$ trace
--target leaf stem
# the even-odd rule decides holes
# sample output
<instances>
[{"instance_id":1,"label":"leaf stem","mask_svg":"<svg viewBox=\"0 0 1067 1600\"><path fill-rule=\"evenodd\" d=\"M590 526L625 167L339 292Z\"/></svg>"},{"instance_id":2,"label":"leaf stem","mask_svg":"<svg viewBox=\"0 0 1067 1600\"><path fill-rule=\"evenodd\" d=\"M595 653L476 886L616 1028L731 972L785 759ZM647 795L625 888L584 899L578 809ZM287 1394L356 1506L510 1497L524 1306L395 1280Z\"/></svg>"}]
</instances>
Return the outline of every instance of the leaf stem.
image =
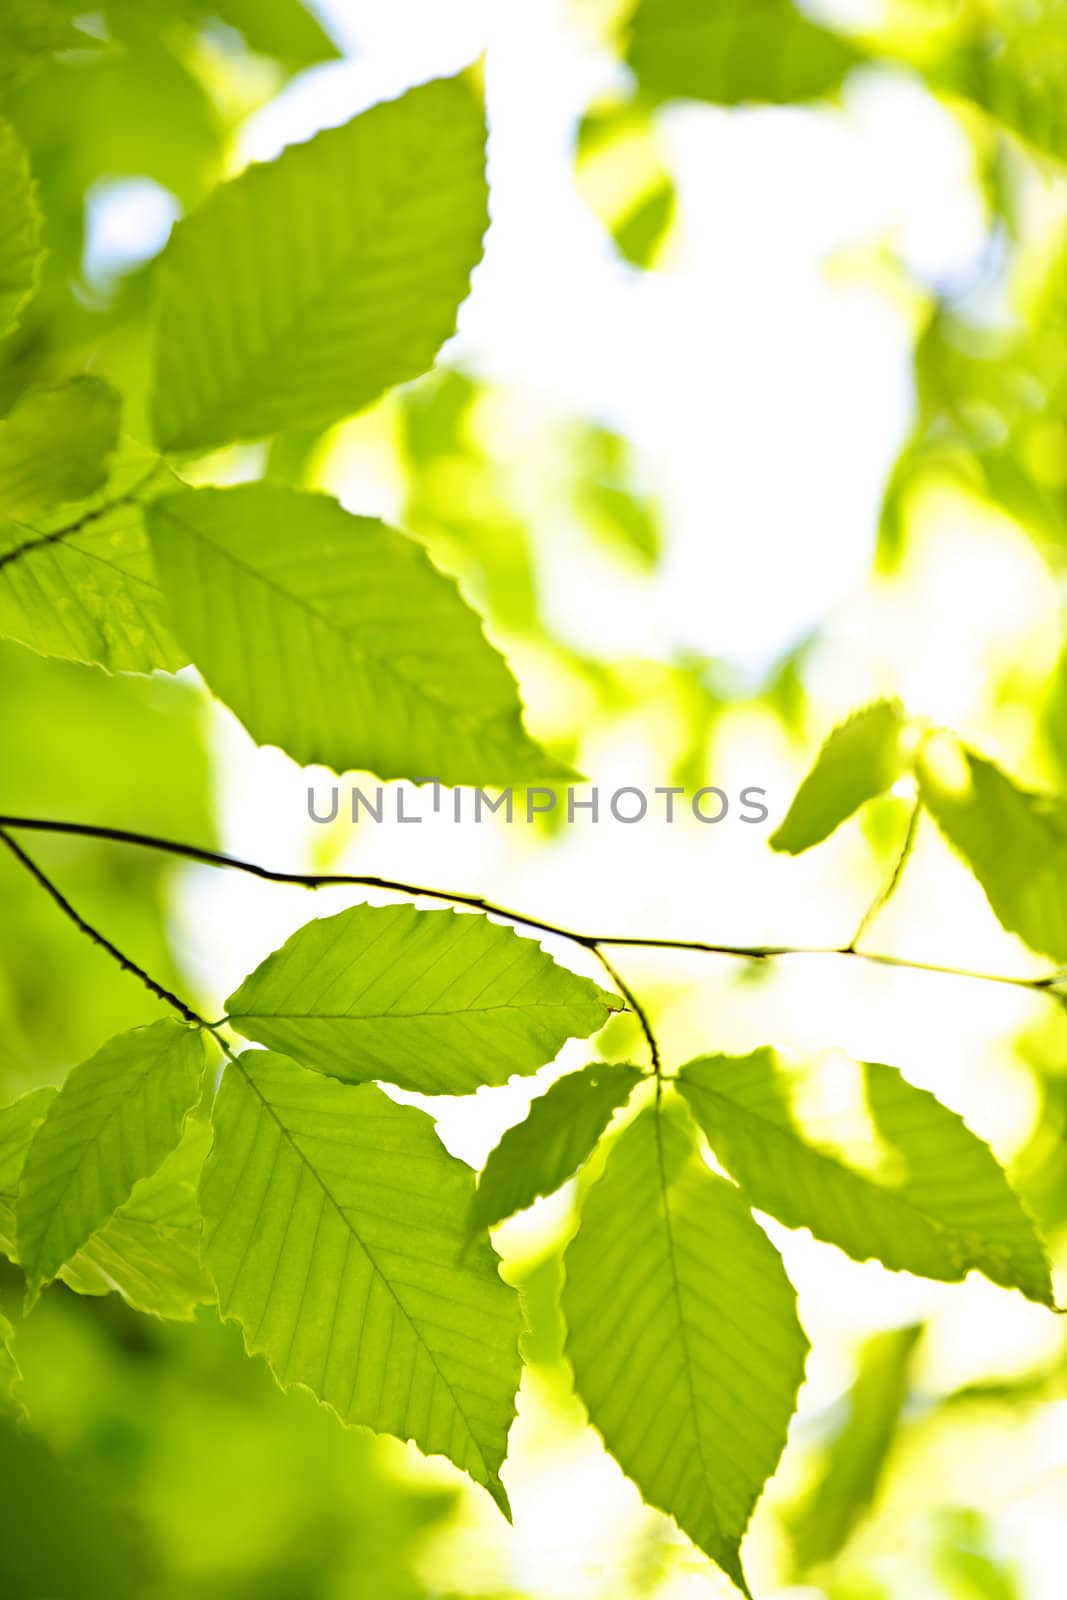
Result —
<instances>
[{"instance_id":1,"label":"leaf stem","mask_svg":"<svg viewBox=\"0 0 1067 1600\"><path fill-rule=\"evenodd\" d=\"M0 837L33 873L71 919L163 999L217 1037L216 1026L206 1022L159 985L80 918L4 831L10 829L83 837L150 849L204 865L237 871L269 882L309 888L346 887L376 889L413 898L426 898L473 909L551 937L558 937L590 951L603 965L642 1026L658 1083L662 1076L660 1053L645 1011L604 954L604 947L663 950L716 955L755 961L801 956L848 957L868 964L1014 987L1062 1000L1056 988L1063 976L1059 971L1033 978L999 974L855 948L860 929L849 944L824 946L746 945L677 938L588 933L501 906L481 896L365 874L287 872L209 849L140 832L100 825L14 815L0 815ZM911 847L907 838L892 879L873 909L883 905L898 881ZM914 826L908 832L913 844Z\"/></svg>"},{"instance_id":2,"label":"leaf stem","mask_svg":"<svg viewBox=\"0 0 1067 1600\"><path fill-rule=\"evenodd\" d=\"M913 851L917 835L922 809L921 801L917 796L911 810L905 835L888 879L864 913L847 947L850 953L856 953L856 948L862 936L888 903L898 888L905 869Z\"/></svg>"}]
</instances>

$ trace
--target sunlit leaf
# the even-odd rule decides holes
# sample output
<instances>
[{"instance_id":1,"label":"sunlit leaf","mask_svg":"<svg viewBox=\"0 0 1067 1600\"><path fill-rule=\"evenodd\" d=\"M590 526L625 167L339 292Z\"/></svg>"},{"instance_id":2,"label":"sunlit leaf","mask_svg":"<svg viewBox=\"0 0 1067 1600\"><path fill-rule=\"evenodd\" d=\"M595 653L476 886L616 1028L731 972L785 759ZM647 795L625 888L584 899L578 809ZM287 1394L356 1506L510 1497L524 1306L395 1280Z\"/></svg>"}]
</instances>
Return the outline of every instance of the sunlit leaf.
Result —
<instances>
[{"instance_id":1,"label":"sunlit leaf","mask_svg":"<svg viewBox=\"0 0 1067 1600\"><path fill-rule=\"evenodd\" d=\"M201 1263L200 1252L202 1225L196 1187L210 1144L210 1129L202 1122L188 1122L181 1142L151 1175L138 1181L130 1196L59 1272L59 1277L78 1293L100 1295L115 1292L137 1310L169 1319L190 1319L198 1305L212 1301L215 1293Z\"/></svg>"},{"instance_id":2,"label":"sunlit leaf","mask_svg":"<svg viewBox=\"0 0 1067 1600\"><path fill-rule=\"evenodd\" d=\"M241 1322L249 1352L265 1354L282 1386L305 1385L344 1420L415 1441L427 1455L445 1455L486 1489L506 1512L507 1498L499 1477L519 1379L517 1295L500 1278L494 1253L485 1238L461 1255L473 1186L472 1171L443 1150L425 1113L393 1103L373 1085L355 1087L330 1081L272 1053L249 1052L227 1068L215 1110L216 1141L201 1183L205 1259L217 1285L222 1313Z\"/></svg>"},{"instance_id":3,"label":"sunlit leaf","mask_svg":"<svg viewBox=\"0 0 1067 1600\"><path fill-rule=\"evenodd\" d=\"M509 1129L491 1152L482 1171L471 1213L469 1228L472 1235L530 1206L539 1197L549 1195L570 1178L588 1157L616 1111L627 1100L644 1075L634 1066L597 1063L561 1078L533 1102L526 1119Z\"/></svg>"},{"instance_id":4,"label":"sunlit leaf","mask_svg":"<svg viewBox=\"0 0 1067 1600\"><path fill-rule=\"evenodd\" d=\"M198 1097L205 1047L199 1034L187 1026L167 1019L116 1037L70 1073L33 1137L20 1177L17 1207L17 1245L31 1293L55 1274L130 1195L138 1180L153 1173L178 1142L184 1117Z\"/></svg>"},{"instance_id":5,"label":"sunlit leaf","mask_svg":"<svg viewBox=\"0 0 1067 1600\"><path fill-rule=\"evenodd\" d=\"M483 108L466 78L431 82L285 151L276 161L252 167L216 192L200 211L177 226L158 273L158 334L153 410L158 441L168 449L198 448L324 425L365 407L384 390L426 371L454 326L487 227Z\"/></svg>"},{"instance_id":6,"label":"sunlit leaf","mask_svg":"<svg viewBox=\"0 0 1067 1600\"><path fill-rule=\"evenodd\" d=\"M811 100L833 94L848 71L863 58L857 48L841 36L813 23L787 0L645 0L641 0L634 15L627 56L644 94L659 99L687 98L731 105L749 101L783 103Z\"/></svg>"},{"instance_id":7,"label":"sunlit leaf","mask_svg":"<svg viewBox=\"0 0 1067 1600\"><path fill-rule=\"evenodd\" d=\"M654 123L646 108L630 101L608 101L593 106L578 127L575 171L583 197L610 232L622 256L633 265L644 268L654 265L675 217L677 201L673 180L666 166Z\"/></svg>"},{"instance_id":8,"label":"sunlit leaf","mask_svg":"<svg viewBox=\"0 0 1067 1600\"><path fill-rule=\"evenodd\" d=\"M917 767L922 799L944 834L974 872L1001 924L1036 950L1067 963L1067 804L1060 797L1023 791L993 764L980 758L946 733L927 738L920 749Z\"/></svg>"},{"instance_id":9,"label":"sunlit leaf","mask_svg":"<svg viewBox=\"0 0 1067 1600\"><path fill-rule=\"evenodd\" d=\"M340 52L311 9L299 0L245 0L205 0L204 10L212 12L242 33L249 48L295 69L311 66L336 58Z\"/></svg>"},{"instance_id":10,"label":"sunlit leaf","mask_svg":"<svg viewBox=\"0 0 1067 1600\"><path fill-rule=\"evenodd\" d=\"M383 777L435 776L447 783L503 783L556 770L524 732L515 682L453 582L434 568L418 545L374 519L354 517L326 497L259 483L227 490L192 490L152 503L146 518L161 579L178 631L213 690L239 715L258 742L279 745L301 763L373 771Z\"/></svg>"},{"instance_id":11,"label":"sunlit leaf","mask_svg":"<svg viewBox=\"0 0 1067 1600\"><path fill-rule=\"evenodd\" d=\"M934 1096L909 1084L894 1068L835 1056L788 1064L767 1048L744 1057L708 1056L685 1065L677 1083L722 1164L738 1180L752 1204L793 1228L805 1228L858 1260L878 1259L887 1267L945 1281L961 1280L972 1269L1045 1305L1053 1303L1048 1261L1034 1223L1026 1213L989 1148Z\"/></svg>"},{"instance_id":12,"label":"sunlit leaf","mask_svg":"<svg viewBox=\"0 0 1067 1600\"><path fill-rule=\"evenodd\" d=\"M800 1504L791 1511L787 1520L797 1572L802 1572L819 1563L832 1559L846 1544L854 1528L875 1499L897 1431L900 1415L907 1397L909 1367L922 1326L914 1325L879 1333L866 1341L859 1353L856 1376L849 1389L839 1423L824 1447L820 1473Z\"/></svg>"},{"instance_id":13,"label":"sunlit leaf","mask_svg":"<svg viewBox=\"0 0 1067 1600\"><path fill-rule=\"evenodd\" d=\"M427 1093L463 1094L485 1084L504 1084L512 1074L529 1074L554 1058L567 1038L585 1037L599 1029L623 1002L556 963L535 942L481 916L397 906L360 906L306 924L252 973L225 1005L236 1030L319 1071L352 1082L380 1079Z\"/></svg>"},{"instance_id":14,"label":"sunlit leaf","mask_svg":"<svg viewBox=\"0 0 1067 1600\"><path fill-rule=\"evenodd\" d=\"M608 1448L648 1502L672 1515L682 1529L748 1593L740 1565L739 1547L756 1501L781 1456L809 1348L796 1316L795 1296L778 1256L732 1184L710 1172L674 1108L654 1107L645 1111L611 1149L604 1172L586 1196L579 1231L566 1252L563 1309L568 1330L567 1349L579 1393Z\"/></svg>"},{"instance_id":15,"label":"sunlit leaf","mask_svg":"<svg viewBox=\"0 0 1067 1600\"><path fill-rule=\"evenodd\" d=\"M796 855L822 841L867 802L888 790L907 769L907 754L903 736L907 725L902 709L896 701L879 701L854 714L830 734L819 754L814 767L801 784L787 814L770 840L773 849Z\"/></svg>"},{"instance_id":16,"label":"sunlit leaf","mask_svg":"<svg viewBox=\"0 0 1067 1600\"><path fill-rule=\"evenodd\" d=\"M201 1221L195 1188L210 1144L210 1131L205 1123L189 1121L180 1143L151 1175L138 1181L127 1199L56 1274L79 1294L100 1295L115 1292L138 1310L168 1318L189 1318L197 1305L213 1299L213 1289L200 1263ZM0 1112L0 1248L13 1262L18 1260L14 1223L19 1181L31 1142L57 1093L50 1087L31 1092Z\"/></svg>"}]
</instances>

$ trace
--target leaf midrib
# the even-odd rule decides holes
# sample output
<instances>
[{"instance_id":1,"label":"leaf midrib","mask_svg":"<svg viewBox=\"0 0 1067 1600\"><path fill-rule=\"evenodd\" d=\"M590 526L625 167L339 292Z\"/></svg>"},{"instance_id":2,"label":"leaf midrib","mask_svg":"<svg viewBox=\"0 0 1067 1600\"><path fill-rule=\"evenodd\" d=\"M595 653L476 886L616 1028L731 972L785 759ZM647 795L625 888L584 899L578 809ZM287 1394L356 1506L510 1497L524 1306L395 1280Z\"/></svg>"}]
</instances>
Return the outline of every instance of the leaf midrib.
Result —
<instances>
[{"instance_id":1,"label":"leaf midrib","mask_svg":"<svg viewBox=\"0 0 1067 1600\"><path fill-rule=\"evenodd\" d=\"M476 1453L488 1484L497 1483L497 1475L488 1464L465 1411L419 1328L405 1308L388 1277L382 1270L372 1252L318 1171L306 1156L290 1131L244 1065L238 1058L230 1064L239 1069L245 1082L254 1093L303 1167L308 1171L327 1199L348 1233L356 1242L412 1332L419 1345L425 1352L435 1373L443 1385L464 1425L468 1438Z\"/></svg>"},{"instance_id":2,"label":"leaf midrib","mask_svg":"<svg viewBox=\"0 0 1067 1600\"><path fill-rule=\"evenodd\" d=\"M154 514L167 519L184 535L191 535L254 581L264 586L286 603L304 612L343 644L357 666L362 659L394 678L406 691L421 698L434 710L444 706L460 727L467 731L491 727L502 716L508 715L508 707L498 708L489 715L482 715L457 705L443 694L436 694L422 679L404 674L396 660L387 655L379 654L357 643L350 632L317 608L311 600L285 588L276 580L240 558L231 550L194 525L184 521L158 503L153 508ZM422 547L412 540L411 545L441 580L449 585L455 599L462 605L466 604L455 580L435 567ZM517 685L503 656L497 658L517 698ZM490 648L482 628L481 639ZM406 537L397 530L389 529L399 537Z\"/></svg>"}]
</instances>

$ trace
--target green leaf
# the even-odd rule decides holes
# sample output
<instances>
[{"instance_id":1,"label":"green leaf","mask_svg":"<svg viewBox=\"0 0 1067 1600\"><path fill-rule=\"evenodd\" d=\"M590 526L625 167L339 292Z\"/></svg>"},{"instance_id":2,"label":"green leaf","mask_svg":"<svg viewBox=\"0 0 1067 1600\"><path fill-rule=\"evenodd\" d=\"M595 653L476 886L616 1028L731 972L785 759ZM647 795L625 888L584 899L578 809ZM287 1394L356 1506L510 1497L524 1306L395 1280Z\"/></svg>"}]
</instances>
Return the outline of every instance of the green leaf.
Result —
<instances>
[{"instance_id":1,"label":"green leaf","mask_svg":"<svg viewBox=\"0 0 1067 1600\"><path fill-rule=\"evenodd\" d=\"M995 765L980 758L949 735L940 733L924 739L916 762L921 798L943 833L974 872L1001 924L1032 947L1060 962L1067 962L1067 803L1058 797L1021 790Z\"/></svg>"},{"instance_id":2,"label":"green leaf","mask_svg":"<svg viewBox=\"0 0 1067 1600\"><path fill-rule=\"evenodd\" d=\"M825 742L812 769L801 784L785 818L769 841L777 851L798 854L821 842L868 801L887 791L908 769L905 743L906 719L898 702L885 700L871 704L834 729Z\"/></svg>"},{"instance_id":3,"label":"green leaf","mask_svg":"<svg viewBox=\"0 0 1067 1600\"><path fill-rule=\"evenodd\" d=\"M159 1585L160 1573L153 1570L148 1555L151 1545L128 1510L102 1497L96 1487L67 1472L38 1438L9 1419L0 1417L0 1498L4 1507L4 1537L0 1544L0 1593L8 1600L140 1600Z\"/></svg>"},{"instance_id":4,"label":"green leaf","mask_svg":"<svg viewBox=\"0 0 1067 1600\"><path fill-rule=\"evenodd\" d=\"M201 1035L184 1025L167 1019L117 1036L86 1062L73 1069L48 1110L30 1145L19 1183L17 1241L31 1296L58 1271L129 1197L138 1180L154 1172L178 1142L185 1115L197 1099L205 1056Z\"/></svg>"},{"instance_id":5,"label":"green leaf","mask_svg":"<svg viewBox=\"0 0 1067 1600\"><path fill-rule=\"evenodd\" d=\"M634 16L627 57L644 95L653 99L689 98L728 106L750 101L780 103L801 102L834 94L847 72L863 59L858 50L842 37L814 24L785 0L641 0Z\"/></svg>"},{"instance_id":6,"label":"green leaf","mask_svg":"<svg viewBox=\"0 0 1067 1600\"><path fill-rule=\"evenodd\" d=\"M385 390L427 371L454 326L487 230L483 108L467 79L459 77L426 84L249 170L216 191L200 211L176 226L158 272L156 371L152 404L157 440L167 449L198 449L331 423L365 407Z\"/></svg>"},{"instance_id":7,"label":"green leaf","mask_svg":"<svg viewBox=\"0 0 1067 1600\"><path fill-rule=\"evenodd\" d=\"M503 783L560 773L524 732L515 681L451 579L435 569L420 546L374 519L352 516L329 497L262 483L227 489L193 489L154 502L147 512L149 535L176 629L213 691L237 713L258 743L277 744L301 764L323 763L337 771L370 770L385 778L432 775L447 783Z\"/></svg>"},{"instance_id":8,"label":"green leaf","mask_svg":"<svg viewBox=\"0 0 1067 1600\"><path fill-rule=\"evenodd\" d=\"M108 482L98 493L74 505L39 516L32 525L0 521L0 633L44 655L103 666L112 672L176 671L189 660L171 637L166 603L158 585L145 530L141 497L150 493L153 474L167 481L157 457L128 439L119 448Z\"/></svg>"},{"instance_id":9,"label":"green leaf","mask_svg":"<svg viewBox=\"0 0 1067 1600\"><path fill-rule=\"evenodd\" d=\"M532 1104L525 1120L507 1130L488 1158L480 1178L468 1225L471 1236L532 1205L537 1198L551 1194L567 1181L587 1159L617 1109L625 1103L644 1075L636 1066L597 1063L559 1079Z\"/></svg>"},{"instance_id":10,"label":"green leaf","mask_svg":"<svg viewBox=\"0 0 1067 1600\"><path fill-rule=\"evenodd\" d=\"M5 1316L0 1311L0 1414L5 1412L19 1415L21 1410L15 1391L20 1383L22 1375L18 1365L14 1350L14 1329Z\"/></svg>"},{"instance_id":11,"label":"green leaf","mask_svg":"<svg viewBox=\"0 0 1067 1600\"><path fill-rule=\"evenodd\" d=\"M831 1559L846 1545L854 1527L873 1502L881 1482L908 1391L908 1374L914 1349L922 1330L922 1324L884 1331L867 1340L859 1353L857 1374L849 1390L842 1418L826 1445L819 1474L802 1501L787 1518L797 1573Z\"/></svg>"},{"instance_id":12,"label":"green leaf","mask_svg":"<svg viewBox=\"0 0 1067 1600\"><path fill-rule=\"evenodd\" d=\"M566 1039L592 1035L623 1002L557 964L534 942L480 915L418 910L409 905L374 907L363 905L306 924L254 971L227 1002L228 1019L239 1032L318 1071L350 1082L383 1079L408 1089L434 1094L465 1094L484 1084L502 1085L511 1075L532 1073L556 1056Z\"/></svg>"},{"instance_id":13,"label":"green leaf","mask_svg":"<svg viewBox=\"0 0 1067 1600\"><path fill-rule=\"evenodd\" d=\"M653 266L673 223L677 207L677 198L655 125L646 107L632 102L611 100L594 105L579 124L576 154L576 174L581 194L612 235L623 258L640 269Z\"/></svg>"},{"instance_id":14,"label":"green leaf","mask_svg":"<svg viewBox=\"0 0 1067 1600\"><path fill-rule=\"evenodd\" d=\"M736 1187L707 1169L674 1106L650 1107L621 1135L585 1201L579 1231L566 1252L563 1308L577 1389L607 1447L650 1504L672 1515L683 1530L748 1594L739 1559L740 1543L759 1495L780 1458L802 1377L808 1344L796 1317L795 1296L778 1255L751 1216Z\"/></svg>"},{"instance_id":15,"label":"green leaf","mask_svg":"<svg viewBox=\"0 0 1067 1600\"><path fill-rule=\"evenodd\" d=\"M967 98L1002 125L1041 151L1062 161L1067 160L1067 54L1062 10L1057 0L1049 4L1025 7L999 6L988 11L993 27L976 27L973 34L943 60L935 63L928 73L932 88Z\"/></svg>"},{"instance_id":16,"label":"green leaf","mask_svg":"<svg viewBox=\"0 0 1067 1600\"><path fill-rule=\"evenodd\" d=\"M209 0L204 9L212 11L229 25L239 30L252 51L268 56L295 70L336 59L341 53L316 17L300 0L271 0L266 6L262 0Z\"/></svg>"},{"instance_id":17,"label":"green leaf","mask_svg":"<svg viewBox=\"0 0 1067 1600\"><path fill-rule=\"evenodd\" d=\"M16 1239L16 1203L19 1180L29 1147L55 1096L55 1089L47 1087L31 1091L0 1110L0 1247L10 1260L18 1262Z\"/></svg>"},{"instance_id":18,"label":"green leaf","mask_svg":"<svg viewBox=\"0 0 1067 1600\"><path fill-rule=\"evenodd\" d=\"M960 1281L972 1269L1045 1305L1054 1304L1048 1262L1036 1229L988 1147L930 1093L913 1087L891 1066L855 1062L836 1054L793 1065L765 1048L745 1057L709 1056L687 1064L677 1083L723 1166L738 1180L751 1203L792 1228L809 1228L815 1237L836 1245L856 1260L877 1259L888 1267L943 1281Z\"/></svg>"},{"instance_id":19,"label":"green leaf","mask_svg":"<svg viewBox=\"0 0 1067 1600\"><path fill-rule=\"evenodd\" d=\"M79 1294L100 1295L115 1291L138 1310L163 1317L185 1319L191 1317L197 1305L214 1299L213 1290L200 1263L201 1222L195 1187L211 1141L208 1125L190 1120L178 1145L152 1175L139 1180L128 1198L56 1274ZM17 1263L16 1204L20 1177L31 1142L56 1096L54 1088L36 1090L0 1111L0 1249Z\"/></svg>"},{"instance_id":20,"label":"green leaf","mask_svg":"<svg viewBox=\"0 0 1067 1600\"><path fill-rule=\"evenodd\" d=\"M126 1201L59 1272L58 1276L79 1294L102 1295L115 1291L136 1310L164 1318L186 1320L193 1317L197 1306L214 1300L213 1287L200 1261L200 1247L202 1226L196 1187L210 1144L210 1130L205 1123L189 1121L181 1141L154 1173L139 1181Z\"/></svg>"},{"instance_id":21,"label":"green leaf","mask_svg":"<svg viewBox=\"0 0 1067 1600\"><path fill-rule=\"evenodd\" d=\"M0 339L15 327L21 310L35 290L42 259L41 238L41 219L27 155L13 130L7 122L0 119ZM0 50L4 25L0 22Z\"/></svg>"},{"instance_id":22,"label":"green leaf","mask_svg":"<svg viewBox=\"0 0 1067 1600\"><path fill-rule=\"evenodd\" d=\"M394 1103L374 1086L354 1087L331 1082L271 1053L248 1052L226 1069L215 1111L215 1143L201 1184L205 1260L217 1286L222 1314L241 1323L249 1353L264 1353L282 1386L303 1385L347 1422L412 1440L428 1455L445 1455L487 1490L506 1513L508 1501L499 1477L519 1379L517 1295L499 1277L496 1257L485 1237L460 1258L473 1187L471 1170L444 1151L426 1114Z\"/></svg>"},{"instance_id":23,"label":"green leaf","mask_svg":"<svg viewBox=\"0 0 1067 1600\"><path fill-rule=\"evenodd\" d=\"M122 399L110 385L92 376L79 376L54 389L32 390L20 398L6 419L0 423L0 518L27 518L70 501L88 498L108 480L108 459L117 446Z\"/></svg>"}]
</instances>

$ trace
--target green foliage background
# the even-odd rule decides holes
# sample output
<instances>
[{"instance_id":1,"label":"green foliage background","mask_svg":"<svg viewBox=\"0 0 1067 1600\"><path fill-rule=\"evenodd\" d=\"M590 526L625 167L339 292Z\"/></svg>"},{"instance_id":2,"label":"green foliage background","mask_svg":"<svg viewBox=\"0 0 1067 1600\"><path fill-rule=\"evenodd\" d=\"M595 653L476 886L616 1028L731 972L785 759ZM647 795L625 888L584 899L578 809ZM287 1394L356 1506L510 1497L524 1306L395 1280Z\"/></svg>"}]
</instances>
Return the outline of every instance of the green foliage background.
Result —
<instances>
[{"instance_id":1,"label":"green foliage background","mask_svg":"<svg viewBox=\"0 0 1067 1600\"><path fill-rule=\"evenodd\" d=\"M463 326L491 279L493 240L523 196L496 189L494 53L428 74L415 35L393 94L348 94L341 123L249 165L247 135L258 115L342 72L344 17L288 0L110 0L89 15L67 0L10 0L0 17L0 1497L0 1592L14 1600L682 1595L1056 1596L1064 1519L1062 1269L1067 1226L1067 705L1062 578L1067 519L1067 14L1060 0L796 7L787 0L576 0L558 9L592 85L569 132L574 233L593 232L606 280L674 288L687 243L715 211L686 164L686 118L790 130L847 124L868 95L908 93L956 143L981 239L960 282L924 272L904 239L877 237L826 272L891 306L913 341L911 415L858 546L870 553L862 582L772 658L741 660L670 613L678 506L657 492L658 462L617 420L526 391L464 353ZM566 824L565 784L765 788L769 826ZM452 803L531 783L561 797L537 822L462 824ZM348 781L430 803L421 829L348 822ZM95 228L131 178L140 243L100 265ZM613 611L656 622L660 653L615 648L597 621ZM799 501L797 521L773 536L821 561L817 512ZM331 825L308 824L306 797L344 776ZM731 565L731 530L710 531L707 582ZM549 292L532 274L508 312L517 325ZM766 473L782 472L789 441L766 438Z\"/></svg>"}]
</instances>

